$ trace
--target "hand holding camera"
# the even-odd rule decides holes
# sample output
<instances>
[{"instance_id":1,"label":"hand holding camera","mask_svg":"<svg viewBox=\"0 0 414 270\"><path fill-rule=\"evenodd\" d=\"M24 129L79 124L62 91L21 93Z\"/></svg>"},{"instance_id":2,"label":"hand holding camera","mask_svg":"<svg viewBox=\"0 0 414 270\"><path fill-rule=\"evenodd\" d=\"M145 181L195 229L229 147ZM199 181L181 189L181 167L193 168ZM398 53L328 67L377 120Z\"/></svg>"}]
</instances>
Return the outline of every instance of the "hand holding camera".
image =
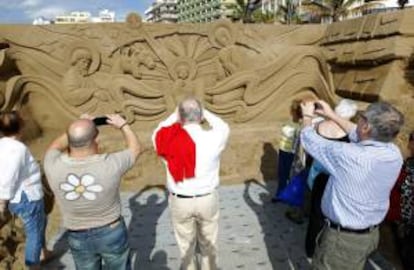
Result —
<instances>
[{"instance_id":1,"label":"hand holding camera","mask_svg":"<svg viewBox=\"0 0 414 270\"><path fill-rule=\"evenodd\" d=\"M110 124L106 121L108 121L108 117L106 116L102 116L100 117L96 117L92 120L96 126L106 125Z\"/></svg>"},{"instance_id":2,"label":"hand holding camera","mask_svg":"<svg viewBox=\"0 0 414 270\"><path fill-rule=\"evenodd\" d=\"M315 101L314 104L314 111L319 110L323 110L323 106L317 101Z\"/></svg>"},{"instance_id":3,"label":"hand holding camera","mask_svg":"<svg viewBox=\"0 0 414 270\"><path fill-rule=\"evenodd\" d=\"M314 113L316 105L315 101L311 100L305 100L301 102L300 107L301 105L302 116L304 117L308 117L312 118L315 116Z\"/></svg>"},{"instance_id":4,"label":"hand holding camera","mask_svg":"<svg viewBox=\"0 0 414 270\"><path fill-rule=\"evenodd\" d=\"M314 107L314 111L316 114L321 116L325 118L329 118L332 119L336 115L334 111L327 102L326 102L322 100L318 100L317 102L316 100Z\"/></svg>"},{"instance_id":5,"label":"hand holding camera","mask_svg":"<svg viewBox=\"0 0 414 270\"><path fill-rule=\"evenodd\" d=\"M110 114L106 115L107 119L106 118L106 123L115 127L119 129L121 129L125 126L129 124L127 122L121 115L117 114Z\"/></svg>"},{"instance_id":6,"label":"hand holding camera","mask_svg":"<svg viewBox=\"0 0 414 270\"><path fill-rule=\"evenodd\" d=\"M97 127L99 126L106 125L111 125L119 129L123 129L121 128L127 125L127 121L121 116L117 114L108 114L110 115L96 117L92 119L92 120Z\"/></svg>"}]
</instances>

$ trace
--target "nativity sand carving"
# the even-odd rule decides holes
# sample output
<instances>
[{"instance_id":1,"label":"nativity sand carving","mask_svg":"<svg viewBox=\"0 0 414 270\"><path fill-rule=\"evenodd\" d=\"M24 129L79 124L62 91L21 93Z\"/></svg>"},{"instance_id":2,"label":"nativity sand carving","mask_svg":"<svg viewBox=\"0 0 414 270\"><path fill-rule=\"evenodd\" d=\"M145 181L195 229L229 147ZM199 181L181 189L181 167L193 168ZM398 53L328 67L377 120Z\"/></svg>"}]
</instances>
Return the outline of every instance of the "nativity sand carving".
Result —
<instances>
[{"instance_id":1,"label":"nativity sand carving","mask_svg":"<svg viewBox=\"0 0 414 270\"><path fill-rule=\"evenodd\" d=\"M271 41L260 37L256 39L251 37L258 28L246 33L242 26L225 21L202 25L144 25L138 16L131 14L125 24L78 25L64 26L21 26L22 30L30 27L31 35L20 35L12 31L1 34L10 47L7 51L7 56L14 61L21 74L10 78L7 83L2 110L21 107L28 104L31 95L43 95L52 105L53 115L72 119L82 113L98 114L112 112L121 113L132 123L158 120L171 113L183 97L192 95L202 100L206 107L236 123L253 122L258 115L272 113L268 109L284 100L305 92L333 101L334 97L331 75L321 49L315 46L297 44L296 46L279 44L270 49L263 46ZM286 35L299 30L284 29L282 34Z\"/></svg>"},{"instance_id":2,"label":"nativity sand carving","mask_svg":"<svg viewBox=\"0 0 414 270\"><path fill-rule=\"evenodd\" d=\"M237 170L231 165L223 165L222 173L230 177L257 176L263 143L269 142L276 147L281 123L289 118L289 104L292 99L311 96L321 98L333 103L341 97L353 98L364 104L378 100L389 100L406 112L412 111L413 69L414 26L414 9L392 13L376 14L329 25L280 25L236 24L226 21L219 21L203 24L145 24L137 14L130 14L125 23L28 26L0 26L0 44L6 44L10 48L0 49L0 110L22 109L31 117L43 136L47 136L52 129L64 129L69 122L83 113L95 115L106 113L119 113L125 116L136 131L149 133L159 121L171 113L182 98L192 94L200 99L206 108L225 118L231 125L233 130L230 145L226 151L223 164L230 164L236 159L241 165ZM152 157L144 161L150 163L157 159Z\"/></svg>"}]
</instances>

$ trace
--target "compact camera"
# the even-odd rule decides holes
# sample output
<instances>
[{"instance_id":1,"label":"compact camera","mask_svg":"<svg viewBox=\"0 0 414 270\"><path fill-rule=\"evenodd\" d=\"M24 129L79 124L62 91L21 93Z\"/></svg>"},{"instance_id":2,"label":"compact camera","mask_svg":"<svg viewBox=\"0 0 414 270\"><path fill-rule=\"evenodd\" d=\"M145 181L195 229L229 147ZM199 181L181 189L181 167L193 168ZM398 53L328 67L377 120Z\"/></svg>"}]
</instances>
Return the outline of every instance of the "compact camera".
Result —
<instances>
[{"instance_id":1,"label":"compact camera","mask_svg":"<svg viewBox=\"0 0 414 270\"><path fill-rule=\"evenodd\" d=\"M108 123L107 124L108 117L104 116L100 117L97 117L93 119L93 121L96 126L107 125Z\"/></svg>"}]
</instances>

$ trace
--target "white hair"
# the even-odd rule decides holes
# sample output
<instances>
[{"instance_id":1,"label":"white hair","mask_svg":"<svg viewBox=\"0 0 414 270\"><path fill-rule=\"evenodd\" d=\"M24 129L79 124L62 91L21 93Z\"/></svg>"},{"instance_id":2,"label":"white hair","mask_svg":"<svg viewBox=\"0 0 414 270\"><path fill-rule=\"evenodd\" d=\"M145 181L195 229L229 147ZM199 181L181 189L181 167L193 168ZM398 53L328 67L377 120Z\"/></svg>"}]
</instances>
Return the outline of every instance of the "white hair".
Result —
<instances>
[{"instance_id":1,"label":"white hair","mask_svg":"<svg viewBox=\"0 0 414 270\"><path fill-rule=\"evenodd\" d=\"M347 119L349 119L355 116L357 112L357 105L354 101L347 99L342 99L337 105L335 108L335 113L341 117Z\"/></svg>"}]
</instances>

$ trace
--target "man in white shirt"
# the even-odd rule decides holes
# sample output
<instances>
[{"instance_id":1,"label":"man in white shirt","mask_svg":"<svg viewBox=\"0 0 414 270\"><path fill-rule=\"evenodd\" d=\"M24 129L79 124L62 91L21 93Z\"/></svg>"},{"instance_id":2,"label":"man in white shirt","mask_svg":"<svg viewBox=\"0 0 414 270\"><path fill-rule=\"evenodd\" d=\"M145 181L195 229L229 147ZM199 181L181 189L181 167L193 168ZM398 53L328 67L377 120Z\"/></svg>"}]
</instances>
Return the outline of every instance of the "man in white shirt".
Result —
<instances>
[{"instance_id":1,"label":"man in white shirt","mask_svg":"<svg viewBox=\"0 0 414 270\"><path fill-rule=\"evenodd\" d=\"M217 269L217 245L219 210L217 189L219 181L220 156L227 142L229 135L229 125L207 110L203 110L199 101L193 98L188 98L180 103L178 110L157 126L152 137L156 151L164 160L167 170L167 187L170 193L169 204L176 239L180 250L182 262L182 269L197 269L195 259L195 248L197 244L201 254L201 269ZM206 130L200 125L205 119L212 128Z\"/></svg>"}]
</instances>

